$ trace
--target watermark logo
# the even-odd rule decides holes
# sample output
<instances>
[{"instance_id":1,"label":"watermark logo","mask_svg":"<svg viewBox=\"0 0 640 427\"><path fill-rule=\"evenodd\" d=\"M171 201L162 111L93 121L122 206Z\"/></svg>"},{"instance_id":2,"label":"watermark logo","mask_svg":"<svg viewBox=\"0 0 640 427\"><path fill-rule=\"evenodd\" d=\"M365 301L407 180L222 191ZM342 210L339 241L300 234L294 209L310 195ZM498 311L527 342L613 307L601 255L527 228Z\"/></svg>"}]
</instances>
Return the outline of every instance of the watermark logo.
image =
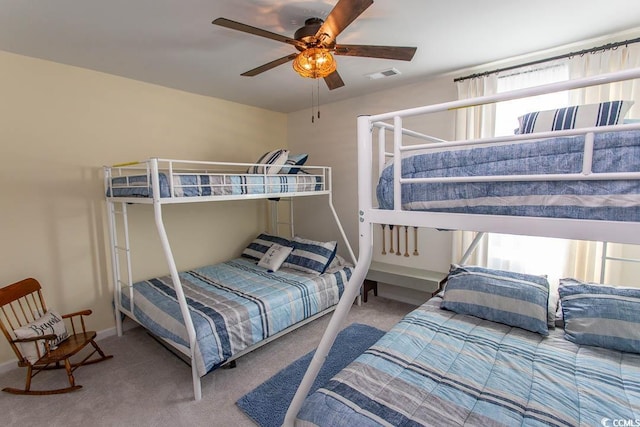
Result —
<instances>
[{"instance_id":1,"label":"watermark logo","mask_svg":"<svg viewBox=\"0 0 640 427\"><path fill-rule=\"evenodd\" d=\"M602 427L640 427L640 419L616 419L602 418L601 423Z\"/></svg>"}]
</instances>

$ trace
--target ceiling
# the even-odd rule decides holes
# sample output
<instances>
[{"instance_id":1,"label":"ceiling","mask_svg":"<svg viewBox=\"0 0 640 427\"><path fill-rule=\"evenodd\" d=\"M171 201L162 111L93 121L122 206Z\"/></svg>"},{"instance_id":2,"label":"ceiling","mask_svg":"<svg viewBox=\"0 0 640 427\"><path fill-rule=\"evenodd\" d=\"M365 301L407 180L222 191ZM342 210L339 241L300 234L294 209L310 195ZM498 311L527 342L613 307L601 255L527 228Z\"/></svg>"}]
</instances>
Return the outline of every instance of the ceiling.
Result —
<instances>
[{"instance_id":1,"label":"ceiling","mask_svg":"<svg viewBox=\"0 0 640 427\"><path fill-rule=\"evenodd\" d=\"M319 87L316 81L299 77L288 63L253 77L241 77L241 73L296 51L292 46L268 39L212 25L212 19L223 17L290 37L310 17L325 18L338 0L105 0L0 0L0 50L77 66L182 90L282 112L295 111L310 107L312 89ZM640 22L640 1L636 0L485 0L481 3L477 0L377 0L338 36L338 43L413 46L419 48L411 62L341 56L337 57L338 69L345 83L344 87L330 91L320 82L320 102L324 104L417 81L435 75L635 28ZM370 80L364 75L392 68L398 69L402 74L377 80Z\"/></svg>"}]
</instances>

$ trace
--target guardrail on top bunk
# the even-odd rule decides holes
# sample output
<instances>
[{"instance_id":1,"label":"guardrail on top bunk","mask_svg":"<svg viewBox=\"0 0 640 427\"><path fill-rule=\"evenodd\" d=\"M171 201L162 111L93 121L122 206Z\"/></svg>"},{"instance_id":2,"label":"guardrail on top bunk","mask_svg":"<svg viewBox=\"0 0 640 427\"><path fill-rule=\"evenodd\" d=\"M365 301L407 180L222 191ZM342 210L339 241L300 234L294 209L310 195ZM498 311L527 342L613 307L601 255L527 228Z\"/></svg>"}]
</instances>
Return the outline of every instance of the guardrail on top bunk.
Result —
<instances>
[{"instance_id":1,"label":"guardrail on top bunk","mask_svg":"<svg viewBox=\"0 0 640 427\"><path fill-rule=\"evenodd\" d=\"M571 217L553 218L541 215L509 217L515 221L505 221L504 215L470 214L455 210L447 212L436 212L424 207L419 213L403 207L403 185L465 183L511 182L515 185L524 181L548 181L560 185L558 181L601 181L640 180L640 169L634 168L618 172L598 173L592 169L593 138L596 134L614 131L640 131L640 123L522 134L483 139L446 141L402 127L404 118L460 109L559 91L574 89L640 78L640 67L622 71L469 99L459 100L358 118L358 153L360 183L374 182L384 167L387 157L393 157L386 164L393 164L393 174L387 173L387 184L392 181L383 209L378 209L370 187L359 189L360 212L366 213L368 221L375 223L405 223L418 226L447 229L464 229L472 231L490 231L514 234L523 234L523 230L535 231L535 235L602 241L612 235L615 240L626 243L640 243L640 239L631 236L629 229L634 227L631 223L640 223L634 219L619 220L608 218L582 219L583 224ZM506 143L519 144L550 137L567 137L586 134L586 142L583 153L584 159L581 170L573 170L571 174L551 171L538 175L532 175L525 172L513 175L470 176L458 177L445 176L424 178L402 177L402 158L421 150L420 154L432 150L449 150L455 148L470 148L474 146ZM385 136L386 132L393 132L393 153L385 152ZM377 157L373 152L376 148L373 139L374 129L378 129ZM412 138L419 144L407 145L403 140ZM378 165L378 175L374 174L373 165L376 158ZM585 236L584 228L590 228L594 230ZM625 221L625 226L617 222Z\"/></svg>"},{"instance_id":2,"label":"guardrail on top bunk","mask_svg":"<svg viewBox=\"0 0 640 427\"><path fill-rule=\"evenodd\" d=\"M631 79L640 78L640 68L606 74L550 84L473 98L402 110L371 116L362 116L372 128L378 128L378 155L379 175L383 171L386 157L392 157L394 166L394 210L401 210L401 184L408 183L465 182L499 181L568 180L595 180L640 179L640 173L628 173L596 174L592 169L593 138L595 133L600 133L616 130L640 130L640 124L632 124L583 128L531 133L498 137L451 141L447 141L428 135L403 128L402 118L472 107L565 90L594 86ZM577 174L522 175L422 178L402 178L401 162L403 154L420 150L425 151L506 142L519 143L551 137L573 136L586 135L583 170ZM390 153L385 151L385 134L387 130L393 132L394 152ZM426 144L416 144L409 146L403 144L403 135L428 141ZM393 120L393 124L386 123L385 120Z\"/></svg>"},{"instance_id":3,"label":"guardrail on top bunk","mask_svg":"<svg viewBox=\"0 0 640 427\"><path fill-rule=\"evenodd\" d=\"M161 203L185 203L217 200L258 199L262 198L295 197L308 195L329 194L331 190L331 167L321 166L283 166L291 170L295 169L299 173L267 173L272 165L249 163L215 162L152 158L144 161L125 163L105 168L105 191L108 197L122 201L125 197L129 203L151 203L155 200ZM254 167L262 173L249 173L248 170Z\"/></svg>"}]
</instances>

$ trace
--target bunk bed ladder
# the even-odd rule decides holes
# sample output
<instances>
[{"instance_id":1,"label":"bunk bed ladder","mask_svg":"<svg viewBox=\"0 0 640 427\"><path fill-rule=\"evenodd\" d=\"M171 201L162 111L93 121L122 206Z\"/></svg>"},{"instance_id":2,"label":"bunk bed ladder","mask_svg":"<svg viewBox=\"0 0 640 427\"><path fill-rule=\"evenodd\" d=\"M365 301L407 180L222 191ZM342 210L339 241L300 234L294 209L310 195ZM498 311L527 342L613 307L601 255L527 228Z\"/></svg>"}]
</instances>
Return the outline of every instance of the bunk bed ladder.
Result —
<instances>
[{"instance_id":1,"label":"bunk bed ladder","mask_svg":"<svg viewBox=\"0 0 640 427\"><path fill-rule=\"evenodd\" d=\"M280 199L269 199L270 209L270 217L271 222L270 227L272 233L279 236L280 226L288 226L289 230L290 237L294 237L294 224L293 217L294 219L293 204L293 198L282 198ZM289 204L288 220L281 220L280 217L279 206L279 202L284 202Z\"/></svg>"},{"instance_id":2,"label":"bunk bed ladder","mask_svg":"<svg viewBox=\"0 0 640 427\"><path fill-rule=\"evenodd\" d=\"M112 263L112 267L114 295L114 301L118 301L120 307L122 286L127 286L131 294L133 289L132 287L131 258L127 208L126 203L118 203L119 209L114 202L107 201L110 238L110 248ZM116 330L118 336L122 336L122 317L118 310L115 311ZM124 245L120 245L118 241L118 216L122 225ZM123 277L123 272L121 264L121 258L124 254L126 269L126 278ZM133 303L133 297L130 293L129 300ZM129 311L133 312L131 306Z\"/></svg>"}]
</instances>

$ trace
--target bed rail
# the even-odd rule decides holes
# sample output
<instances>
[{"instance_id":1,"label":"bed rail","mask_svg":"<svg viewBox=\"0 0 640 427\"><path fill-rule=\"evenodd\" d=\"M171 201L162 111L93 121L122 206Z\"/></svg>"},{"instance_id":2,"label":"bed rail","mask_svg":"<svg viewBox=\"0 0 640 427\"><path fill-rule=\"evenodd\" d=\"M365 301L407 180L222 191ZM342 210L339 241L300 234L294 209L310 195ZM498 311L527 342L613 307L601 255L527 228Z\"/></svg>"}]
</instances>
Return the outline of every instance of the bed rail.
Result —
<instances>
[{"instance_id":1,"label":"bed rail","mask_svg":"<svg viewBox=\"0 0 640 427\"><path fill-rule=\"evenodd\" d=\"M404 118L470 107L552 92L640 78L640 69L631 69L618 72L475 98L455 101L370 116L360 116L359 138L363 139L359 149L359 165L370 163L372 158L378 158L377 175L373 176L373 169L369 168L369 180L373 180L381 174L390 157L393 164L393 210L377 209L372 197L368 197L361 212L367 212L368 220L377 223L389 223L430 227L516 234L533 234L542 236L601 241L609 240L624 243L640 243L640 227L636 221L629 221L619 225L615 221L577 220L568 218L512 217L505 221L503 216L433 212L414 212L401 209L403 184L481 182L584 181L640 180L639 170L608 173L598 173L593 170L593 142L596 134L608 132L640 130L640 123L584 128L479 139L447 141L403 128ZM585 137L582 169L575 173L558 173L475 176L446 176L426 178L402 178L402 157L412 153L425 153L456 148L482 146L505 143L522 144L552 137L568 137L581 135ZM393 152L385 152L387 132L393 136ZM378 129L377 157L373 152L376 148L373 139L374 129ZM424 142L415 144L416 139ZM411 137L413 143L406 142Z\"/></svg>"},{"instance_id":2,"label":"bed rail","mask_svg":"<svg viewBox=\"0 0 640 427\"><path fill-rule=\"evenodd\" d=\"M308 195L329 194L331 190L330 168L323 166L309 166L297 167L303 172L296 174L247 173L248 169L255 166L263 169L271 165L247 163L215 162L151 158L144 161L124 163L105 167L105 193L108 198L129 203L152 204L155 200L162 204L255 199L286 197L295 197Z\"/></svg>"}]
</instances>

